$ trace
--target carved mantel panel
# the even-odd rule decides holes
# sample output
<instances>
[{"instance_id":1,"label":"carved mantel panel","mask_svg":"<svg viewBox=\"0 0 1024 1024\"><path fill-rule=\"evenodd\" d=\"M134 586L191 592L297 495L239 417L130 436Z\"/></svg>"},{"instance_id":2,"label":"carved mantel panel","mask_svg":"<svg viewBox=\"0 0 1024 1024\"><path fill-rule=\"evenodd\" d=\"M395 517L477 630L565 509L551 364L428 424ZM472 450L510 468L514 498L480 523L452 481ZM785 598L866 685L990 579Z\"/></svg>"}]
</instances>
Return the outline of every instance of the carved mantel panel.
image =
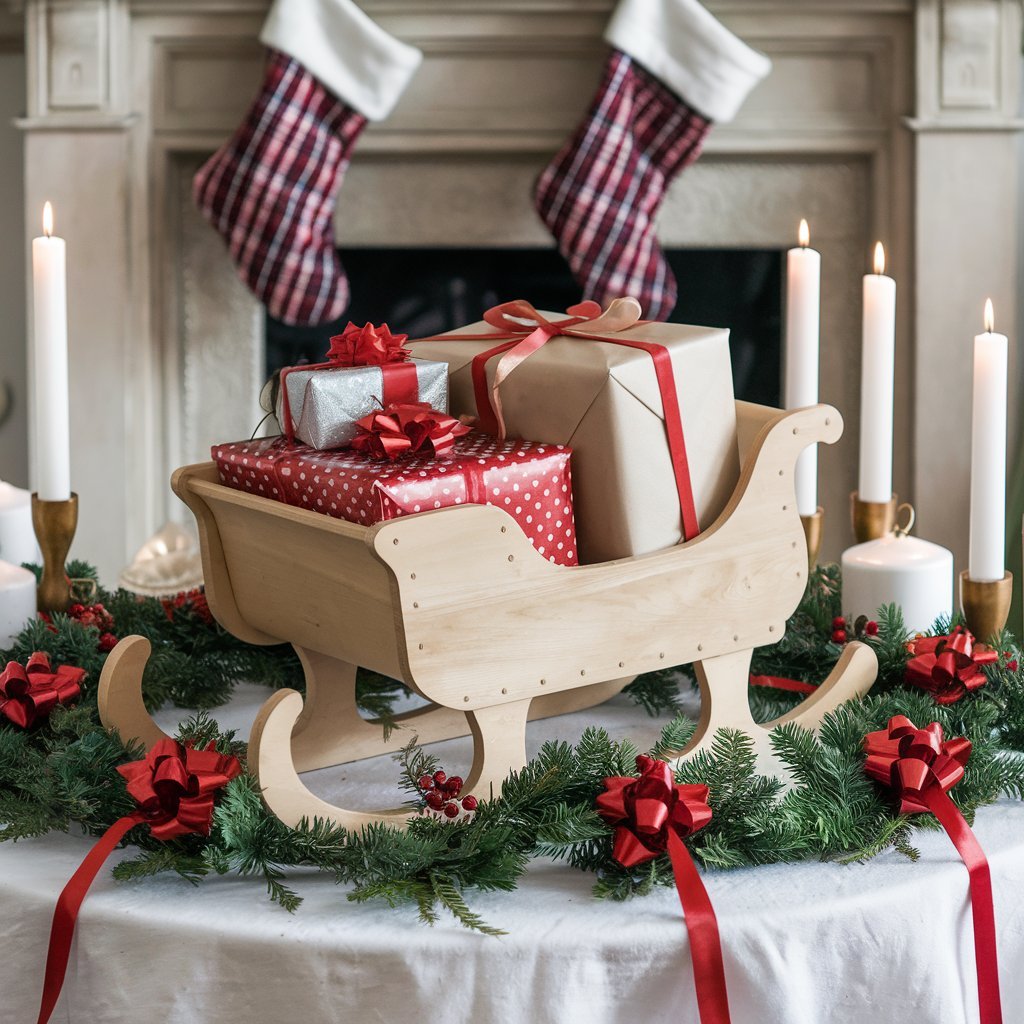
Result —
<instances>
[{"instance_id":1,"label":"carved mantel panel","mask_svg":"<svg viewBox=\"0 0 1024 1024\"><path fill-rule=\"evenodd\" d=\"M951 204L956 234L979 189L1000 186L1016 174L1019 3L1006 0L707 0L709 8L774 60L774 71L733 123L713 132L704 159L673 186L659 228L669 244L789 247L798 217L811 217L825 272L822 398L843 408L848 437L826 455L822 477L829 524L825 553L833 556L847 543L845 498L855 479L860 279L873 238L884 239L901 286L897 434L921 443L897 445L896 487L916 500L923 531L963 553L967 527L964 510L950 509L930 484L934 429L911 395L940 386L934 358L959 358L975 291L990 283L1009 322L1015 315L1016 248L998 236L990 254L974 249L963 262L947 258L945 238L925 225L931 203ZM83 511L79 542L109 578L175 507L166 479L177 462L196 457L210 440L251 430L262 343L259 308L238 284L219 240L188 207L188 173L235 127L259 80L263 54L255 38L270 0L24 0L29 83L26 208L33 226L44 195L55 200L70 245L74 456ZM339 227L348 245L372 244L383 235L408 244L550 245L528 203L528 183L583 111L601 71L603 28L614 0L363 0L362 7L384 27L424 50L424 66L391 118L366 133L339 200ZM987 155L968 184L962 149L940 141L968 131ZM964 399L945 395L954 461L966 424Z\"/></svg>"}]
</instances>

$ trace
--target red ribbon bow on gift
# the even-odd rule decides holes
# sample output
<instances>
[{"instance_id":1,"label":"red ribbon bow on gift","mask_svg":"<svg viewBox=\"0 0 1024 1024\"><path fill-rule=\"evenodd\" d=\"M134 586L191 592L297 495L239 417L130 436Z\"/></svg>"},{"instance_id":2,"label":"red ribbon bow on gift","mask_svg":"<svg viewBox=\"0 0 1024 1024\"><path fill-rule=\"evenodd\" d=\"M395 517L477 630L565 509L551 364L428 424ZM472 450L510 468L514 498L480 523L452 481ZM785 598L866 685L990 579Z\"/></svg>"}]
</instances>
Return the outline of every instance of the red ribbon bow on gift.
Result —
<instances>
[{"instance_id":1,"label":"red ribbon bow on gift","mask_svg":"<svg viewBox=\"0 0 1024 1024\"><path fill-rule=\"evenodd\" d=\"M730 1016L719 932L713 908L698 871L682 840L707 825L713 816L708 803L708 786L676 784L670 765L641 754L636 760L639 777L608 777L604 779L605 790L596 799L597 811L606 822L615 827L612 857L626 868L641 865L668 851L690 941L699 1013L701 1024L729 1024Z\"/></svg>"},{"instance_id":2,"label":"red ribbon bow on gift","mask_svg":"<svg viewBox=\"0 0 1024 1024\"><path fill-rule=\"evenodd\" d=\"M15 661L9 662L0 676L0 713L20 728L29 728L37 721L48 716L56 705L69 703L80 696L81 684L85 677L85 671L79 667L61 666L52 672L49 657L45 652L33 652L24 667Z\"/></svg>"},{"instance_id":3,"label":"red ribbon bow on gift","mask_svg":"<svg viewBox=\"0 0 1024 1024\"><path fill-rule=\"evenodd\" d=\"M112 824L89 852L58 898L51 929L38 1024L45 1024L51 1017L63 984L79 909L102 864L128 831L137 824L149 823L153 837L163 841L194 833L208 835L212 824L215 794L243 771L237 758L218 753L212 741L204 750L165 737L155 745L144 759L120 766L117 770L126 779L128 791L139 805L139 809Z\"/></svg>"},{"instance_id":4,"label":"red ribbon bow on gift","mask_svg":"<svg viewBox=\"0 0 1024 1024\"><path fill-rule=\"evenodd\" d=\"M392 334L387 324L376 326L367 322L363 327L359 327L350 321L343 332L331 337L327 359L331 365L348 367L378 365L405 361L410 357L410 351L402 347L409 335L403 334Z\"/></svg>"},{"instance_id":5,"label":"red ribbon bow on gift","mask_svg":"<svg viewBox=\"0 0 1024 1024\"><path fill-rule=\"evenodd\" d=\"M958 626L949 635L916 638L907 643L907 649L912 657L906 668L906 682L932 694L938 704L948 704L958 702L968 693L984 685L987 680L980 667L998 661L998 652L985 644L978 643L968 629Z\"/></svg>"},{"instance_id":6,"label":"red ribbon bow on gift","mask_svg":"<svg viewBox=\"0 0 1024 1024\"><path fill-rule=\"evenodd\" d=\"M365 452L375 459L392 461L407 452L414 453L426 449L435 457L447 454L452 448L457 438L469 432L470 428L459 420L433 409L426 403L405 403L392 405L357 421L356 425L360 432L351 442L352 449Z\"/></svg>"},{"instance_id":7,"label":"red ribbon bow on gift","mask_svg":"<svg viewBox=\"0 0 1024 1024\"><path fill-rule=\"evenodd\" d=\"M895 716L889 720L887 729L869 733L864 742L866 754L865 771L872 778L893 790L899 801L900 812L910 814L931 811L942 824L968 870L973 918L981 1024L1002 1024L994 912L989 865L982 848L948 792L962 777L971 752L971 742L962 737L946 740L941 725L934 722L922 730L904 716Z\"/></svg>"}]
</instances>

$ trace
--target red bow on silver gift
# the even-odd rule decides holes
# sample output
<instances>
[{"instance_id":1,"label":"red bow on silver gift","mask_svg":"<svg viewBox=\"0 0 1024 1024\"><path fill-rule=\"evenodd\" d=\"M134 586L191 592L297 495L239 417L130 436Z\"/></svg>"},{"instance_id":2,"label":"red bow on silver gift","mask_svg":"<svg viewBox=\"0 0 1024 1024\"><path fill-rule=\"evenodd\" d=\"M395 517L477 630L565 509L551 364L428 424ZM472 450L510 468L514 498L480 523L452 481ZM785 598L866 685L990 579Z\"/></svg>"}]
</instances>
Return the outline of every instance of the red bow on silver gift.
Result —
<instances>
[{"instance_id":1,"label":"red bow on silver gift","mask_svg":"<svg viewBox=\"0 0 1024 1024\"><path fill-rule=\"evenodd\" d=\"M730 1016L719 932L715 913L700 875L682 840L707 825L713 816L708 803L708 786L676 784L670 765L642 754L636 760L639 777L609 777L604 779L605 790L596 799L597 811L604 820L615 827L612 856L617 862L628 868L643 864L668 851L690 941L700 1024L729 1024Z\"/></svg>"},{"instance_id":2,"label":"red bow on silver gift","mask_svg":"<svg viewBox=\"0 0 1024 1024\"><path fill-rule=\"evenodd\" d=\"M14 724L22 728L29 728L37 721L47 716L59 704L67 704L80 696L82 682L86 674L83 669L70 666L61 666L52 672L48 654L35 651L24 666L11 660L0 675L0 713Z\"/></svg>"},{"instance_id":3,"label":"red bow on silver gift","mask_svg":"<svg viewBox=\"0 0 1024 1024\"><path fill-rule=\"evenodd\" d=\"M907 643L907 650L912 656L906 667L906 681L932 694L938 704L956 703L970 692L984 685L987 680L980 667L998 661L998 652L985 644L979 643L967 629L958 626L948 635L916 638Z\"/></svg>"},{"instance_id":4,"label":"red bow on silver gift","mask_svg":"<svg viewBox=\"0 0 1024 1024\"><path fill-rule=\"evenodd\" d=\"M363 327L359 327L350 321L342 333L331 337L327 359L331 365L349 367L379 365L406 361L410 355L410 351L402 347L409 335L403 334L392 334L387 324L376 326L367 322Z\"/></svg>"},{"instance_id":5,"label":"red bow on silver gift","mask_svg":"<svg viewBox=\"0 0 1024 1024\"><path fill-rule=\"evenodd\" d=\"M234 756L217 753L213 741L203 750L165 738L156 743L144 759L120 766L117 770L126 780L128 792L140 806L136 811L117 820L94 845L60 894L55 909L48 948L40 1010L37 1024L45 1024L49 1021L63 985L78 913L81 905L102 864L130 829L141 823L148 823L154 838L164 841L195 833L207 835L212 825L215 794L242 772L241 764Z\"/></svg>"},{"instance_id":6,"label":"red bow on silver gift","mask_svg":"<svg viewBox=\"0 0 1024 1024\"><path fill-rule=\"evenodd\" d=\"M900 802L900 812L910 814L931 811L943 826L969 872L981 1024L1002 1024L993 900L989 866L982 847L947 792L962 779L971 751L971 743L961 736L946 741L941 725L934 722L921 730L905 716L895 716L889 720L887 729L869 733L864 742L866 754L865 771L872 778L893 790Z\"/></svg>"},{"instance_id":7,"label":"red bow on silver gift","mask_svg":"<svg viewBox=\"0 0 1024 1024\"><path fill-rule=\"evenodd\" d=\"M426 403L407 403L392 405L357 421L358 433L351 443L353 449L368 453L372 458L393 460L406 453L415 453L425 449L436 457L448 453L454 445L455 440L469 432L470 428L459 420L433 409Z\"/></svg>"}]
</instances>

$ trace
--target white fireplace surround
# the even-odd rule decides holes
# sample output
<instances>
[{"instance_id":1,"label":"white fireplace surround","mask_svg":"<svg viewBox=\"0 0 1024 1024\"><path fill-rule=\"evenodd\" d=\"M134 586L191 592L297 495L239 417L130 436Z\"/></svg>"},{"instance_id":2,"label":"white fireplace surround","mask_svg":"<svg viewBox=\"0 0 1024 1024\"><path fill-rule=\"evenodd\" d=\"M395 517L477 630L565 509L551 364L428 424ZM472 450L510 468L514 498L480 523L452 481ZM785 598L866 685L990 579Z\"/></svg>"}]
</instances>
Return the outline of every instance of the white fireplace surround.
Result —
<instances>
[{"instance_id":1,"label":"white fireplace surround","mask_svg":"<svg viewBox=\"0 0 1024 1024\"><path fill-rule=\"evenodd\" d=\"M1000 323L1017 324L1017 147L1021 22L1020 0L708 0L707 6L747 42L771 56L775 69L732 124L713 131L703 159L675 183L659 220L662 238L675 247L789 247L803 215L823 256L822 399L840 407L848 425L840 445L821 453L821 500L827 511L826 555L835 556L848 540L848 494L855 487L858 427L860 284L874 239L884 240L899 287L895 487L917 505L919 532L953 549L961 568L966 557L970 346L986 295L992 295ZM52 200L69 247L73 460L82 513L75 551L96 560L109 581L162 521L183 515L167 485L174 466L206 457L210 442L248 436L256 420L263 359L261 310L237 280L220 241L190 206L190 174L236 125L260 80L262 53L256 38L268 6L264 0L24 0L29 99L25 130L26 222L34 235L44 199ZM362 6L382 27L424 50L423 67L391 117L367 132L345 182L338 209L338 236L347 245L551 245L529 204L529 182L580 117L597 82L611 0L362 0ZM1011 351L1011 381L1021 376Z\"/></svg>"}]
</instances>

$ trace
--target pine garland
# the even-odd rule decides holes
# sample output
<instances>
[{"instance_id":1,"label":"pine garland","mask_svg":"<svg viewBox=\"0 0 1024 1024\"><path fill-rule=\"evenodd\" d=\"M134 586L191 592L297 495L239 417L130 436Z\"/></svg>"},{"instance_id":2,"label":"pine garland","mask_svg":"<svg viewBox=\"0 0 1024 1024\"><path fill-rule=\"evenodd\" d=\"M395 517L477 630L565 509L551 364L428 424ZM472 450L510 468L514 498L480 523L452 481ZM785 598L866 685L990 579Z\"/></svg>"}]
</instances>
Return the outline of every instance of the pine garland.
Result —
<instances>
[{"instance_id":1,"label":"pine garland","mask_svg":"<svg viewBox=\"0 0 1024 1024\"><path fill-rule=\"evenodd\" d=\"M671 868L663 856L636 870L625 870L611 858L611 833L593 807L606 775L633 775L637 749L593 727L575 745L553 741L507 782L499 799L482 801L472 821L450 826L427 816L414 818L405 830L377 824L353 833L316 819L290 830L263 808L253 777L244 774L225 787L210 834L157 843L142 826L129 833L133 854L114 868L115 878L128 880L171 870L192 881L231 871L261 879L270 898L293 911L301 900L287 884L288 869L304 865L330 873L352 901L414 906L427 924L445 910L470 929L496 934L466 902L470 890L513 891L532 858L549 855L595 875L594 895L621 900L673 882ZM677 782L708 784L713 821L688 841L694 856L707 868L721 869L811 858L865 860L891 847L914 859L913 830L934 825L929 815L901 816L863 772L863 737L900 713L921 725L937 720L949 735L965 735L974 745L964 778L950 794L970 821L977 808L1004 796L1024 800L1024 676L1016 643L1008 633L999 639L1000 660L984 669L989 683L955 704L943 705L904 683L907 634L897 608L886 608L880 616L878 635L865 637L879 657L880 678L869 696L846 703L827 717L817 737L793 724L775 731L772 743L797 783L785 793L776 781L757 775L751 741L740 733L720 731L709 749L677 768ZM46 649L57 662L81 664L89 673L82 701L73 708L58 707L42 725L30 731L0 726L0 839L26 838L78 825L96 835L132 807L115 766L142 755L99 727L93 695L102 661L96 628L57 616L52 625L33 623L6 655L23 659L32 649ZM172 609L122 593L99 593L121 632L138 632L154 641L154 653L145 682L148 701L210 706L224 699L237 679L295 685L297 668L290 654L278 648L247 648L186 604ZM780 643L754 653L754 672L822 681L842 651L829 637L838 608L839 570L827 566L813 574L806 596ZM677 707L677 683L688 671L677 668L639 680L635 699L654 710ZM245 746L202 713L180 726L179 738L209 743L245 759ZM436 769L434 756L412 744L397 755L399 779L410 794L418 795L417 778ZM695 724L678 714L667 721L651 756L667 756L687 745ZM799 695L752 687L752 701L763 721L799 701ZM370 677L362 702L388 711L396 682Z\"/></svg>"}]
</instances>

